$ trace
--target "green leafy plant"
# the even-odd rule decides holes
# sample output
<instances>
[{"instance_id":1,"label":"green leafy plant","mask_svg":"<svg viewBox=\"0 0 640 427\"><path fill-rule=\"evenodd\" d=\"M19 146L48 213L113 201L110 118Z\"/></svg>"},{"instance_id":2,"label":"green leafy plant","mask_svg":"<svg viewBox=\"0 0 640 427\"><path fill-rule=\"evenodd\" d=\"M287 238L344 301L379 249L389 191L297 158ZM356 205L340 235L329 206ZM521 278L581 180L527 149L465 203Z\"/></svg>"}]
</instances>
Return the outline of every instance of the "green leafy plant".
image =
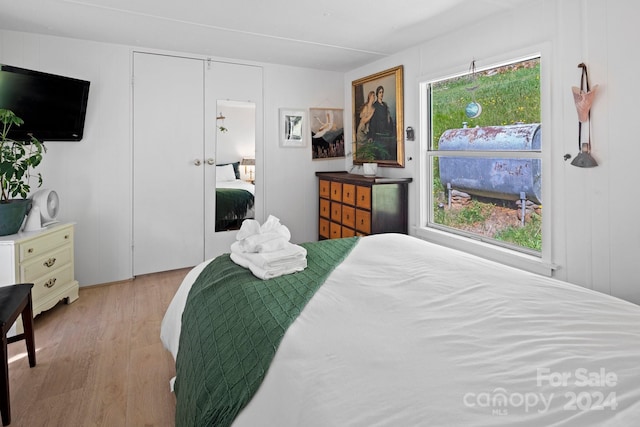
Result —
<instances>
[{"instance_id":1,"label":"green leafy plant","mask_svg":"<svg viewBox=\"0 0 640 427\"><path fill-rule=\"evenodd\" d=\"M533 213L523 227L509 227L500 231L495 237L498 240L509 242L514 244L532 249L540 252L542 248L542 220L540 215Z\"/></svg>"},{"instance_id":2,"label":"green leafy plant","mask_svg":"<svg viewBox=\"0 0 640 427\"><path fill-rule=\"evenodd\" d=\"M374 162L381 159L386 159L390 157L389 153L385 146L378 142L371 140L367 140L369 141L362 142L357 145L356 154L355 160L358 160L364 162Z\"/></svg>"},{"instance_id":3,"label":"green leafy plant","mask_svg":"<svg viewBox=\"0 0 640 427\"><path fill-rule=\"evenodd\" d=\"M41 163L46 148L39 140L32 136L28 140L20 141L9 138L9 132L12 127L21 125L25 122L11 110L0 109L0 122L2 126L0 136L0 203L7 203L9 199L18 196L26 198L31 188L30 181L32 177L37 177L39 188L42 184L42 177L40 173L33 175L31 171Z\"/></svg>"}]
</instances>

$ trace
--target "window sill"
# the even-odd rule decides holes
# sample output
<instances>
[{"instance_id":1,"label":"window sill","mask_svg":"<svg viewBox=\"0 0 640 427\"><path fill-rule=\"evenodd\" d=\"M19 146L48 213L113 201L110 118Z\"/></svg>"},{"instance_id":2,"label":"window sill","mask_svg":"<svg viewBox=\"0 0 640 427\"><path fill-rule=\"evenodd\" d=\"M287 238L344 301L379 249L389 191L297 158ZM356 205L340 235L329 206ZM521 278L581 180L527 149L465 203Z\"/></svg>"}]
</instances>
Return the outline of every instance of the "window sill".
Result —
<instances>
[{"instance_id":1,"label":"window sill","mask_svg":"<svg viewBox=\"0 0 640 427\"><path fill-rule=\"evenodd\" d=\"M471 254L519 269L546 276L551 277L556 266L550 263L544 261L539 257L518 252L480 241L435 229L423 227L414 227L413 231L413 235L430 242Z\"/></svg>"}]
</instances>

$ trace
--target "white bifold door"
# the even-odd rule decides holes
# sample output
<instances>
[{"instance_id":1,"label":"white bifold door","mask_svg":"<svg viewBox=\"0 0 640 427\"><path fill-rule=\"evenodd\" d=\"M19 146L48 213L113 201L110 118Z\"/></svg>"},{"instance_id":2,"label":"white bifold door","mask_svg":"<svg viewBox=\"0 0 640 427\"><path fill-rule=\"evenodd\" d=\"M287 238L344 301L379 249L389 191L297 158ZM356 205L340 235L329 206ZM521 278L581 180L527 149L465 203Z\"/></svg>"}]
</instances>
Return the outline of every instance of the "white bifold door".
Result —
<instances>
[{"instance_id":1,"label":"white bifold door","mask_svg":"<svg viewBox=\"0 0 640 427\"><path fill-rule=\"evenodd\" d=\"M216 163L231 163L252 155L256 157L256 171L262 155L257 148L262 145L262 68L258 67L158 54L135 52L133 58L133 276L193 266L228 250L237 231L215 232L216 174ZM255 105L255 124L247 119L224 134L227 141L240 127L255 126L256 146L229 154L225 150L218 160L216 146L221 122L216 119L219 100L243 100ZM260 210L263 182L256 184L255 208ZM230 128L234 117L228 117L225 126Z\"/></svg>"}]
</instances>

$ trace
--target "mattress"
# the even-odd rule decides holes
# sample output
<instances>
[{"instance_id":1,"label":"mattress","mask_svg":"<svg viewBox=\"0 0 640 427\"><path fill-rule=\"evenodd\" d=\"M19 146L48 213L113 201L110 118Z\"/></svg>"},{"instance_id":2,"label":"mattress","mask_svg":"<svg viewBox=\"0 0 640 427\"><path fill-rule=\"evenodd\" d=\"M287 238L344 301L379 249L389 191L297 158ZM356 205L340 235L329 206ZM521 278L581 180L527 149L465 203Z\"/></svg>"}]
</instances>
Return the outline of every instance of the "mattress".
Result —
<instances>
[{"instance_id":1,"label":"mattress","mask_svg":"<svg viewBox=\"0 0 640 427\"><path fill-rule=\"evenodd\" d=\"M476 426L517 425L528 426L555 425L635 425L640 416L640 306L587 289L515 269L405 235L385 234L363 237L342 264L335 269L286 332L275 357L257 393L234 421L233 426L275 425L282 426L331 426L470 425ZM207 262L190 271L171 303L162 322L161 338L166 348L177 357L181 315L189 288Z\"/></svg>"}]
</instances>

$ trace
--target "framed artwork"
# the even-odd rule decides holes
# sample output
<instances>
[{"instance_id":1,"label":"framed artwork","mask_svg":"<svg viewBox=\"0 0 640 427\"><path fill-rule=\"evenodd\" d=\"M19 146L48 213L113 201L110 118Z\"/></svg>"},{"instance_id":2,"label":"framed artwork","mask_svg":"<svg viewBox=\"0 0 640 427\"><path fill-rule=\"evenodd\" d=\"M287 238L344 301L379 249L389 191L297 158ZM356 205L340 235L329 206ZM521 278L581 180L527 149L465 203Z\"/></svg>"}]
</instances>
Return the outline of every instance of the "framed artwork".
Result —
<instances>
[{"instance_id":1,"label":"framed artwork","mask_svg":"<svg viewBox=\"0 0 640 427\"><path fill-rule=\"evenodd\" d=\"M306 113L304 110L294 109L280 109L280 147L306 147L307 143L306 122Z\"/></svg>"},{"instance_id":2,"label":"framed artwork","mask_svg":"<svg viewBox=\"0 0 640 427\"><path fill-rule=\"evenodd\" d=\"M309 123L312 145L312 159L328 159L345 157L344 136L344 126L343 109L333 108L310 108L309 113Z\"/></svg>"},{"instance_id":3,"label":"framed artwork","mask_svg":"<svg viewBox=\"0 0 640 427\"><path fill-rule=\"evenodd\" d=\"M403 65L396 67L359 79L352 82L353 130L353 164L376 163L381 166L396 167L404 167L403 108Z\"/></svg>"}]
</instances>

